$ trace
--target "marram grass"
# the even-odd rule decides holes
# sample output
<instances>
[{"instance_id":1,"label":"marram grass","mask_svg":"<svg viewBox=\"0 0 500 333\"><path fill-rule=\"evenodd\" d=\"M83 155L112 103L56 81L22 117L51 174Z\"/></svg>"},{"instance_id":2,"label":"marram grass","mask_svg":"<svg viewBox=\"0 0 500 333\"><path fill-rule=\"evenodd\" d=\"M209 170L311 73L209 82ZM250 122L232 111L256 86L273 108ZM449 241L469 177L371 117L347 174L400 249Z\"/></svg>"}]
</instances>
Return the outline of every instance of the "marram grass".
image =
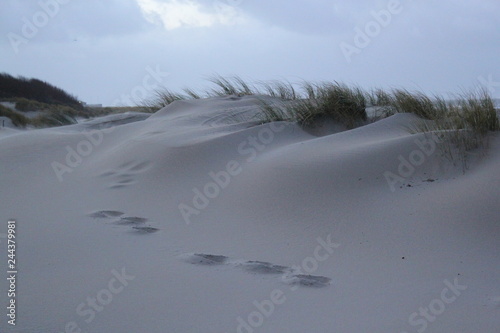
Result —
<instances>
[{"instance_id":1,"label":"marram grass","mask_svg":"<svg viewBox=\"0 0 500 333\"><path fill-rule=\"evenodd\" d=\"M207 80L214 86L203 93L184 88L184 93L175 93L167 90L157 91L155 97L145 103L151 111L155 111L177 100L188 99L195 99L229 95L244 96L253 95L260 99L260 111L257 117L259 123L264 123L280 121L295 122L304 127L313 127L326 120L331 120L349 129L361 126L367 123L399 113L411 113L417 115L423 121L409 128L410 132L438 133L445 139L442 145L443 154L455 162L459 160L466 169L467 165L467 153L476 148L487 145L488 133L500 130L498 115L491 97L484 88L460 94L454 101L449 101L439 96L429 96L421 92L402 89L385 90L381 89L366 91L358 87L336 82L316 82L303 81L297 84L278 80L250 83L238 76L228 77L214 75ZM367 108L375 108L379 115L368 120ZM267 96L276 99L271 102Z\"/></svg>"}]
</instances>

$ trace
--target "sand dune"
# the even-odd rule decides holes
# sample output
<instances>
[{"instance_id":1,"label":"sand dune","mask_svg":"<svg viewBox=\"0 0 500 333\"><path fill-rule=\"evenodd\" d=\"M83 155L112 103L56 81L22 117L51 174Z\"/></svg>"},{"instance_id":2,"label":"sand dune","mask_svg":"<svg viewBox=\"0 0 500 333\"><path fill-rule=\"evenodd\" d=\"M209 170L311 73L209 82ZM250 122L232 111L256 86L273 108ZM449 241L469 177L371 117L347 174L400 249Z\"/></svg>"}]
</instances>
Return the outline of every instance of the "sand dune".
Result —
<instances>
[{"instance_id":1,"label":"sand dune","mask_svg":"<svg viewBox=\"0 0 500 333\"><path fill-rule=\"evenodd\" d=\"M407 131L417 117L403 113L348 131L333 127L311 132L295 124L280 122L259 125L255 117L259 104L255 97L219 97L202 100L178 101L150 116L137 113L109 116L62 128L20 131L0 128L0 220L6 223L0 233L7 233L6 221L17 219L19 281L17 326L0 321L0 332L211 332L500 332L500 205L500 139L492 134L488 151L473 151L468 170L442 156L439 138ZM7 254L0 266L7 273ZM4 291L9 288L5 279L0 284ZM2 248L6 248L5 238L0 238Z\"/></svg>"}]
</instances>

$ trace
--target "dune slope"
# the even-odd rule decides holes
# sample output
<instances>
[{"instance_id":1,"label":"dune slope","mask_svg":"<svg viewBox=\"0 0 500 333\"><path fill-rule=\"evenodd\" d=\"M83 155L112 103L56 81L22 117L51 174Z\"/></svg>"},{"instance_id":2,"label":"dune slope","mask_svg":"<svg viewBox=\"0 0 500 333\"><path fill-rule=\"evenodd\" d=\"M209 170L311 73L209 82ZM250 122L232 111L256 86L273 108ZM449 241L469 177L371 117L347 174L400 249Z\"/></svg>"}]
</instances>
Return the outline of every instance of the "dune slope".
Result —
<instances>
[{"instance_id":1,"label":"dune slope","mask_svg":"<svg viewBox=\"0 0 500 333\"><path fill-rule=\"evenodd\" d=\"M17 220L18 293L16 327L0 320L0 332L427 332L499 332L500 322L500 205L500 139L492 135L487 155L479 151L466 172L442 156L439 139L421 134L409 134L407 129L416 118L404 113L349 131L316 136L291 123L258 124L254 117L259 102L253 97L221 97L204 100L176 102L149 117L138 114L102 117L89 122L53 129L22 131L0 130L0 196L1 246L5 254L0 269L7 273L6 224L9 219ZM5 305L8 283L4 278L0 284Z\"/></svg>"}]
</instances>

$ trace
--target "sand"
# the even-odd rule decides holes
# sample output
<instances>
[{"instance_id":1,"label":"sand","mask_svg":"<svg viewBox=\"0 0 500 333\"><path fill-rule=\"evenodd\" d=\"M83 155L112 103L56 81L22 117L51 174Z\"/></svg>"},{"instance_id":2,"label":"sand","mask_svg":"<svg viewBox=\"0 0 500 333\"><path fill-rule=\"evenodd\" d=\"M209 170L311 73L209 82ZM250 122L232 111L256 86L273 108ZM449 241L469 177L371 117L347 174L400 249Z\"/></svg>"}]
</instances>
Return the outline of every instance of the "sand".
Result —
<instances>
[{"instance_id":1,"label":"sand","mask_svg":"<svg viewBox=\"0 0 500 333\"><path fill-rule=\"evenodd\" d=\"M500 138L491 134L489 148L472 152L468 170L442 156L439 138L407 131L417 117L403 113L348 131L337 132L336 126L320 131L307 131L295 124L283 122L259 125L255 117L259 105L256 97L232 97L176 102L150 116L137 113L109 116L65 127L35 130L0 129L0 244L3 255L0 268L7 277L7 220L16 219L17 262L16 325L7 324L8 280L0 283L5 314L0 322L0 332L347 332L499 332L500 323Z\"/></svg>"}]
</instances>

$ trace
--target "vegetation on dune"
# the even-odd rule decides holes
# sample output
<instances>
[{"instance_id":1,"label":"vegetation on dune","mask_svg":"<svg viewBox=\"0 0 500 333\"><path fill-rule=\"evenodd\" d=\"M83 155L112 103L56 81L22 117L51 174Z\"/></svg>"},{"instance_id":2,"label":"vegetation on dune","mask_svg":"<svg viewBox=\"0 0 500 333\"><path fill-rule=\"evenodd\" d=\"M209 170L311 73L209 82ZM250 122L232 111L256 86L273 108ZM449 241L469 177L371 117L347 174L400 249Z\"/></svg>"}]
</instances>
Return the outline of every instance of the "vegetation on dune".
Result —
<instances>
[{"instance_id":1,"label":"vegetation on dune","mask_svg":"<svg viewBox=\"0 0 500 333\"><path fill-rule=\"evenodd\" d=\"M454 163L460 163L464 172L468 167L468 162L469 152L480 147L487 147L488 143L489 133L500 130L499 119L493 100L489 94L483 89L461 94L456 100L447 102L441 98L436 98L433 106L429 105L427 112L433 116L427 118L432 120L431 122L422 120L413 125L409 130L412 133L427 133L431 134L439 133L443 141L439 146L442 154Z\"/></svg>"},{"instance_id":2,"label":"vegetation on dune","mask_svg":"<svg viewBox=\"0 0 500 333\"><path fill-rule=\"evenodd\" d=\"M5 73L0 73L0 102L8 102L14 105L13 109L6 107L2 107L1 111L1 115L10 118L15 126L22 127L30 126L39 127L48 127L65 125L75 123L77 117L88 118L103 114L105 110L97 109L84 108L83 104L76 98L63 90L48 83L37 79L30 79L22 77L14 77ZM25 113L35 111L39 113L37 116L29 115Z\"/></svg>"},{"instance_id":3,"label":"vegetation on dune","mask_svg":"<svg viewBox=\"0 0 500 333\"><path fill-rule=\"evenodd\" d=\"M85 108L81 110L76 109L69 106L56 104L48 104L24 98L11 98L3 101L11 102L14 106L15 110L1 105L1 111L0 116L4 116L10 118L15 126L21 127L32 126L38 128L51 127L67 125L76 123L76 118L91 118L115 113L134 112L139 112L144 111L144 107L123 107ZM27 116L29 112L38 112L38 115Z\"/></svg>"},{"instance_id":4,"label":"vegetation on dune","mask_svg":"<svg viewBox=\"0 0 500 333\"><path fill-rule=\"evenodd\" d=\"M154 99L146 102L150 111L155 111L177 100L194 99L233 95L242 96L253 95L260 99L260 111L256 117L260 123L280 121L295 122L304 127L314 126L328 119L342 125L348 130L373 121L399 113L412 113L420 118L422 122L417 122L408 130L412 133L439 133L444 140L440 147L444 155L454 162L459 160L466 169L468 152L478 147L487 145L488 133L500 130L498 115L491 97L484 89L463 93L454 100L449 101L439 96L429 96L421 92L414 92L404 89L395 89L388 91L381 89L366 91L358 87L335 82L314 83L305 81L295 85L289 82L275 81L249 83L237 76L227 78L217 75L208 79L214 87L201 94L189 89L184 89L184 93L176 93L168 90L157 91ZM372 116L368 119L367 111L370 107ZM271 100L265 96L277 99Z\"/></svg>"},{"instance_id":5,"label":"vegetation on dune","mask_svg":"<svg viewBox=\"0 0 500 333\"><path fill-rule=\"evenodd\" d=\"M356 87L350 87L346 85L335 82L336 83L325 83L318 85L305 84L305 89L309 97L302 100L292 108L298 122L303 125L313 124L318 120L327 118L337 122L349 128L353 128L362 124L367 120L366 105L366 97L362 91Z\"/></svg>"},{"instance_id":6,"label":"vegetation on dune","mask_svg":"<svg viewBox=\"0 0 500 333\"><path fill-rule=\"evenodd\" d=\"M0 117L8 117L12 122L15 126L21 127L25 127L29 122L29 118L25 117L25 116L6 107L0 104Z\"/></svg>"},{"instance_id":7,"label":"vegetation on dune","mask_svg":"<svg viewBox=\"0 0 500 333\"><path fill-rule=\"evenodd\" d=\"M166 106L174 102L174 101L181 100L199 98L193 92L193 95L185 95L177 93L172 92L167 89L162 90L156 90L153 97L149 99L143 101L138 107L143 107L144 111L153 113Z\"/></svg>"},{"instance_id":8,"label":"vegetation on dune","mask_svg":"<svg viewBox=\"0 0 500 333\"><path fill-rule=\"evenodd\" d=\"M30 79L20 76L16 78L6 73L0 73L0 99L24 98L30 100L48 104L56 104L69 106L82 111L83 107L76 97L69 94L63 90L48 83L37 79Z\"/></svg>"},{"instance_id":9,"label":"vegetation on dune","mask_svg":"<svg viewBox=\"0 0 500 333\"><path fill-rule=\"evenodd\" d=\"M351 128L364 124L368 119L366 110L370 107L378 109L382 118L398 113L412 113L423 119L447 122L451 119L456 119L451 123L454 127L467 128L482 134L499 129L498 118L493 101L486 91L481 90L463 94L454 102L448 101L441 97L435 96L430 97L422 92L414 92L404 89L396 89L389 91L381 89L366 91L358 87L336 82L327 82L315 83L304 81L296 85L286 81L259 81L255 83L249 83L238 76L226 77L216 75L209 78L209 82L215 86L202 93L189 89L184 89L183 93L179 93L168 90L157 90L153 98L145 101L141 104L151 111L155 111L178 100L195 99L232 95L241 96L249 95L274 97L281 101L271 102L261 99L261 113L257 116L262 123L277 121L292 121L307 126L323 119L331 119Z\"/></svg>"},{"instance_id":10,"label":"vegetation on dune","mask_svg":"<svg viewBox=\"0 0 500 333\"><path fill-rule=\"evenodd\" d=\"M214 86L203 92L198 92L186 87L181 94L167 89L160 90L156 90L153 97L142 101L139 106L143 106L154 112L178 100L197 99L234 95L238 96L259 95L265 95L278 98L285 100L295 100L300 98L293 84L288 82L274 81L266 82L262 81L255 84L250 84L239 76L225 77L218 75L214 75L207 79Z\"/></svg>"},{"instance_id":11,"label":"vegetation on dune","mask_svg":"<svg viewBox=\"0 0 500 333\"><path fill-rule=\"evenodd\" d=\"M414 92L404 89L383 90L377 89L369 91L337 82L322 82L318 83L303 81L296 84L280 80L249 82L238 76L228 77L217 75L207 78L212 87L202 92L187 88L178 93L167 89L155 91L154 96L133 108L83 108L75 98L58 88L36 79L15 78L6 74L0 74L0 100L15 102L16 111L2 106L0 110L0 116L8 116L17 127L33 126L38 127L57 126L74 123L77 117L92 117L121 112L133 111L154 112L176 101L224 96L254 96L259 100L260 109L255 118L260 124L281 121L294 122L304 127L313 127L327 120L333 121L347 129L351 129L379 119L399 113L412 113L419 117L422 121L415 124L408 130L413 133L439 133L450 144L442 146L445 154L453 159L453 147L457 148L463 162L468 151L486 144L488 133L500 130L498 114L491 96L483 89L463 93L453 100L447 100L439 96L429 96L421 92ZM39 115L33 118L27 117L21 113L29 111L41 111Z\"/></svg>"}]
</instances>

